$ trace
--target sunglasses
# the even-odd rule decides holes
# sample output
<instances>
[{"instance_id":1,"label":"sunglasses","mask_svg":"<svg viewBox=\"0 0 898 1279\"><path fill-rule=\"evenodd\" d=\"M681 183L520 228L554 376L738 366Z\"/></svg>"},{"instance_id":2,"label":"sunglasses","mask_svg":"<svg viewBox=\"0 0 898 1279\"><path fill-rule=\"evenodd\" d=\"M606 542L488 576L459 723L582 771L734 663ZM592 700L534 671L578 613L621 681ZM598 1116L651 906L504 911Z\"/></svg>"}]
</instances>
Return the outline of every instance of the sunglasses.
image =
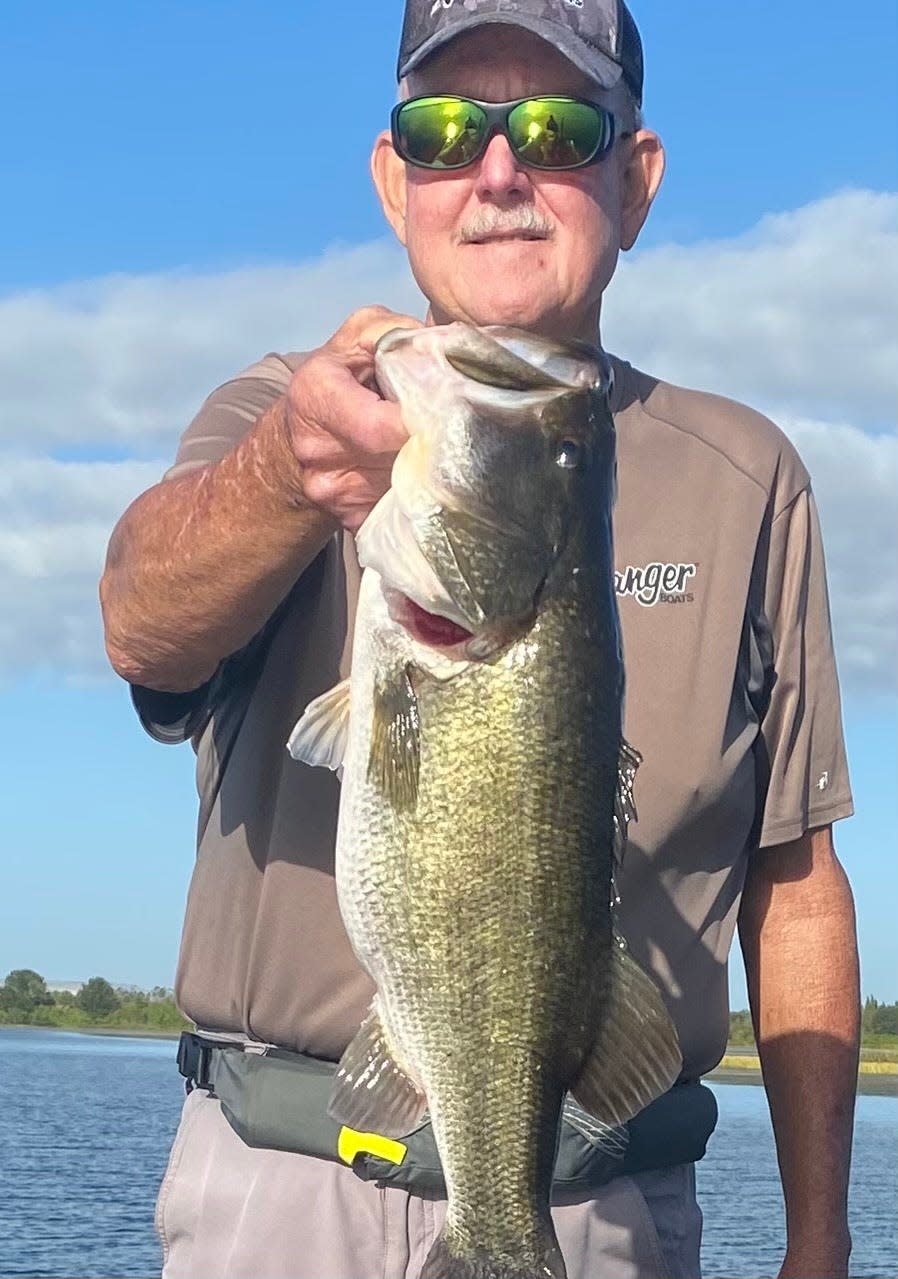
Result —
<instances>
[{"instance_id":1,"label":"sunglasses","mask_svg":"<svg viewBox=\"0 0 898 1279\"><path fill-rule=\"evenodd\" d=\"M507 139L516 158L529 167L553 171L574 169L590 164L607 154L615 138L615 121L612 113L592 102L574 97L538 96L502 103L489 103L449 95L414 97L395 106L390 117L394 150L408 163L429 170L454 170L470 165L481 156L493 131L498 128Z\"/></svg>"}]
</instances>

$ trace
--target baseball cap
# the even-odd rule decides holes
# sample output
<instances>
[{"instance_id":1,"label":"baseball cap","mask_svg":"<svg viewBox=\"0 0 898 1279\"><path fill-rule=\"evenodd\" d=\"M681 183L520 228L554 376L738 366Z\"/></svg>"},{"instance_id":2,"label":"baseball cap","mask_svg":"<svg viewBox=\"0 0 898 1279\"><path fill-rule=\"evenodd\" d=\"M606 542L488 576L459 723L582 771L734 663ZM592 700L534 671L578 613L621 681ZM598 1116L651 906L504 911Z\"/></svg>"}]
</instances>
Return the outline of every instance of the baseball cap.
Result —
<instances>
[{"instance_id":1,"label":"baseball cap","mask_svg":"<svg viewBox=\"0 0 898 1279\"><path fill-rule=\"evenodd\" d=\"M460 33L488 23L517 26L534 33L558 49L566 58L604 89L612 89L622 78L641 107L643 87L643 52L637 26L623 0L406 0L398 64L399 80Z\"/></svg>"}]
</instances>

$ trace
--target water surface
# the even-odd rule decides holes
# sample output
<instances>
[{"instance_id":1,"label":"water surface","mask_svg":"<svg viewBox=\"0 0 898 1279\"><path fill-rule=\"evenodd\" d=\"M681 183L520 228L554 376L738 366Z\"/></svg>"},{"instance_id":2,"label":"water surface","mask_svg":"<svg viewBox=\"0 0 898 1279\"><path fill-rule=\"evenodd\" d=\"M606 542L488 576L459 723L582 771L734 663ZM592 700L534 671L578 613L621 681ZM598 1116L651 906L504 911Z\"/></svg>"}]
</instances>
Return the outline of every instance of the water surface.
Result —
<instances>
[{"instance_id":1,"label":"water surface","mask_svg":"<svg viewBox=\"0 0 898 1279\"><path fill-rule=\"evenodd\" d=\"M0 1029L0 1277L66 1277L151 1276L159 1273L160 1254L153 1230L153 1208L183 1099L182 1083L174 1065L174 1041L107 1037L33 1029ZM783 1213L771 1130L761 1087L714 1084L722 1117L697 1176L705 1217L704 1273L707 1279L756 1279L777 1274L784 1244ZM898 1272L898 1098L859 1096L850 1207L854 1247L851 1274L856 1279L892 1279Z\"/></svg>"},{"instance_id":2,"label":"water surface","mask_svg":"<svg viewBox=\"0 0 898 1279\"><path fill-rule=\"evenodd\" d=\"M720 1120L705 1157L697 1167L698 1192L704 1214L703 1267L705 1279L752 1279L777 1275L785 1247L785 1221L772 1131L762 1086L711 1084L720 1105ZM898 1267L898 1098L882 1096L858 1096L849 1202L849 1221L853 1242L850 1272L853 1279L895 1279Z\"/></svg>"}]
</instances>

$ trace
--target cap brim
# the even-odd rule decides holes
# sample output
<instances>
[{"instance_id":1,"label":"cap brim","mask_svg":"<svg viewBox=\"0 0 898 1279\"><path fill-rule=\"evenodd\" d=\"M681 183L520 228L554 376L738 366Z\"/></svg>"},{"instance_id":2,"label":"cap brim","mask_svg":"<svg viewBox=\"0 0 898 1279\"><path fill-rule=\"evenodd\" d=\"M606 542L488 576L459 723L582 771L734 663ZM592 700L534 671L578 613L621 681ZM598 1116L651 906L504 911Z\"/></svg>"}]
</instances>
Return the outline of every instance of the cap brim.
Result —
<instances>
[{"instance_id":1,"label":"cap brim","mask_svg":"<svg viewBox=\"0 0 898 1279\"><path fill-rule=\"evenodd\" d=\"M473 15L456 19L449 28L437 32L427 40L403 63L398 65L398 80L417 68L432 54L465 32L489 24L509 26L528 30L556 49L570 62L601 88L611 90L622 78L622 67L603 52L590 47L567 27L553 21L529 15L512 16L507 13Z\"/></svg>"}]
</instances>

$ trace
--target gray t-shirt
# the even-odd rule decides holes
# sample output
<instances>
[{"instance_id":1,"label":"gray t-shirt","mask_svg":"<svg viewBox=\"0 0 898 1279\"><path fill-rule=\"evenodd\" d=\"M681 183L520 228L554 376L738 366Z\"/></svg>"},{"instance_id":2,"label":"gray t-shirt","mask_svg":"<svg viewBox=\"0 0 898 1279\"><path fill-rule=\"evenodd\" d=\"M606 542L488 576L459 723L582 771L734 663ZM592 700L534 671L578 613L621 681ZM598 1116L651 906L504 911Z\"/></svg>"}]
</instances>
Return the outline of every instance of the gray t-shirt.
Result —
<instances>
[{"instance_id":1,"label":"gray t-shirt","mask_svg":"<svg viewBox=\"0 0 898 1279\"><path fill-rule=\"evenodd\" d=\"M734 402L664 384L615 359L614 413L618 436L619 495L615 515L617 583L627 677L625 736L645 757L635 785L638 810L620 879L621 925L633 952L655 976L677 1022L688 1078L711 1070L724 1052L728 1027L727 962L749 857L760 846L776 845L852 813L819 525L808 476L789 440L766 418ZM205 1029L239 1033L326 1058L338 1059L367 1009L372 990L351 949L338 912L333 871L339 783L332 773L292 761L284 743L307 702L347 674L359 575L352 538L337 534L309 568L259 636L196 694L170 695L134 690L143 723L163 741L194 739L200 807L198 857L189 894L176 987L180 1006ZM270 356L212 394L184 435L171 477L221 458L286 387L302 355Z\"/></svg>"}]
</instances>

